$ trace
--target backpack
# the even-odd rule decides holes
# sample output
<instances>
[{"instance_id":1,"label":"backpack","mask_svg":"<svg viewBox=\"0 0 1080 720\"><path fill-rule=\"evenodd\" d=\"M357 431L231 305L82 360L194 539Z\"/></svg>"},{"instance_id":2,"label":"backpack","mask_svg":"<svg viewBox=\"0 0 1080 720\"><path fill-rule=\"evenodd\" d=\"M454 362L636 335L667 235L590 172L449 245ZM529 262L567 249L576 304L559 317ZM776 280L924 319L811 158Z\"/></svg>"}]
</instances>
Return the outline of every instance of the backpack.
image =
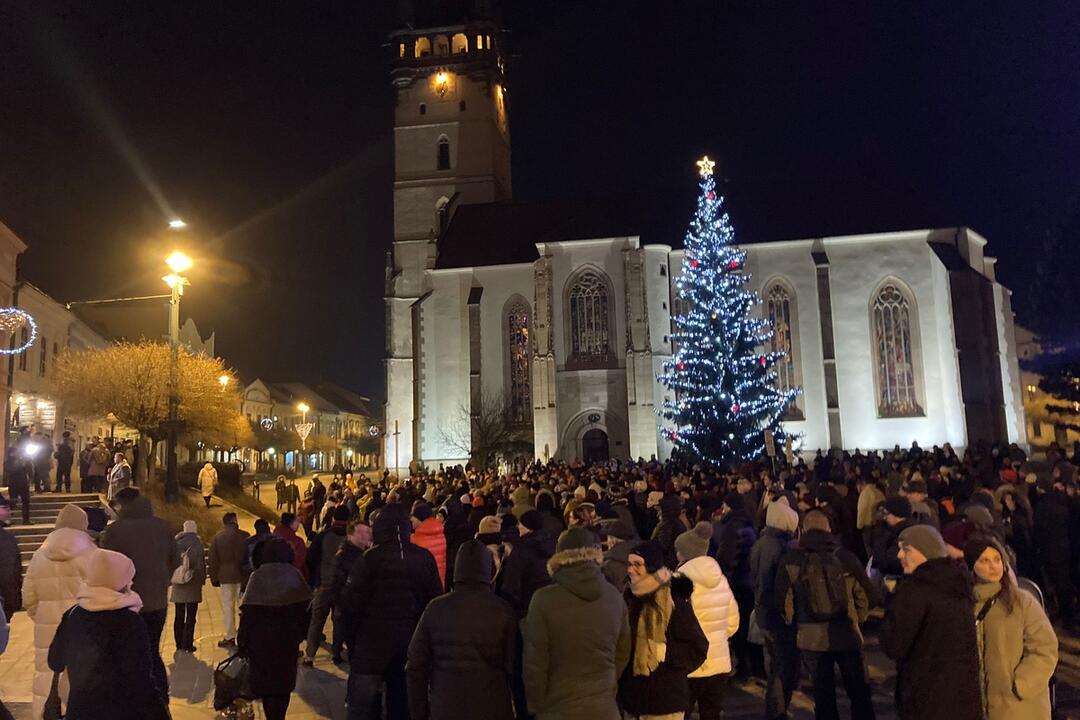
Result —
<instances>
[{"instance_id":1,"label":"backpack","mask_svg":"<svg viewBox=\"0 0 1080 720\"><path fill-rule=\"evenodd\" d=\"M174 570L170 581L172 585L182 585L191 581L195 575L189 559L188 552L184 551L181 555L181 564Z\"/></svg>"},{"instance_id":2,"label":"backpack","mask_svg":"<svg viewBox=\"0 0 1080 720\"><path fill-rule=\"evenodd\" d=\"M845 569L835 553L827 553L807 552L804 557L801 565L799 579L810 621L815 622L824 622L847 616L848 609L848 594Z\"/></svg>"}]
</instances>

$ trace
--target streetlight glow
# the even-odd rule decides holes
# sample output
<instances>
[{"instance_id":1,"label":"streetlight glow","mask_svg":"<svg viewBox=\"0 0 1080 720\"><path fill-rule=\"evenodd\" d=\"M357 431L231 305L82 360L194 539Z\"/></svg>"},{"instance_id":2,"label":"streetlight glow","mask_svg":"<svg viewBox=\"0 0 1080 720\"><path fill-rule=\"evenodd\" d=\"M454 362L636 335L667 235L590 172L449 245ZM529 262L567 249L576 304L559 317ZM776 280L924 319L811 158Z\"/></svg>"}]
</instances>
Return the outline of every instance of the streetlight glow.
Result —
<instances>
[{"instance_id":1,"label":"streetlight glow","mask_svg":"<svg viewBox=\"0 0 1080 720\"><path fill-rule=\"evenodd\" d=\"M191 268L193 264L192 259L182 252L177 250L172 253L164 260L174 274L179 274Z\"/></svg>"},{"instance_id":2,"label":"streetlight glow","mask_svg":"<svg viewBox=\"0 0 1080 720\"><path fill-rule=\"evenodd\" d=\"M179 218L173 218L168 223L169 228L175 230L186 228L187 224L183 220Z\"/></svg>"},{"instance_id":3,"label":"streetlight glow","mask_svg":"<svg viewBox=\"0 0 1080 720\"><path fill-rule=\"evenodd\" d=\"M270 447L267 451L269 455L273 456L276 452L275 448L274 447Z\"/></svg>"},{"instance_id":4,"label":"streetlight glow","mask_svg":"<svg viewBox=\"0 0 1080 720\"><path fill-rule=\"evenodd\" d=\"M310 408L305 402L301 402L296 405L297 410L304 414L309 413Z\"/></svg>"}]
</instances>

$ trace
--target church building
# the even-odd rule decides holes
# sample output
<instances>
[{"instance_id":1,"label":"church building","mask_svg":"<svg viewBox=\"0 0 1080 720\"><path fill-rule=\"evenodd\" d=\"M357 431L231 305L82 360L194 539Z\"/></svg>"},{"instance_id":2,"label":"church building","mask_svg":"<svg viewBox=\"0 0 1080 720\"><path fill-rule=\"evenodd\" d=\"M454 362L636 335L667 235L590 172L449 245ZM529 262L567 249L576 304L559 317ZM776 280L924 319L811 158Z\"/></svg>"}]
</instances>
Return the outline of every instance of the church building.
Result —
<instances>
[{"instance_id":1,"label":"church building","mask_svg":"<svg viewBox=\"0 0 1080 720\"><path fill-rule=\"evenodd\" d=\"M386 276L386 465L404 470L412 464L464 463L494 408L537 459L667 458L673 447L660 430L658 411L671 393L655 379L672 353L672 315L680 310L674 286L682 265L681 235L649 236L650 210L628 197L542 203L514 202L511 191L511 147L503 39L496 16L485 0L401 3L401 27L389 38L396 57L392 78L397 94L395 124L394 239ZM776 382L803 389L784 420L802 450L950 444L958 450L977 440L1025 443L1025 421L1009 291L997 282L985 239L966 226L745 243L747 273L775 330L771 350L785 351ZM693 158L686 158L688 200L695 192Z\"/></svg>"}]
</instances>

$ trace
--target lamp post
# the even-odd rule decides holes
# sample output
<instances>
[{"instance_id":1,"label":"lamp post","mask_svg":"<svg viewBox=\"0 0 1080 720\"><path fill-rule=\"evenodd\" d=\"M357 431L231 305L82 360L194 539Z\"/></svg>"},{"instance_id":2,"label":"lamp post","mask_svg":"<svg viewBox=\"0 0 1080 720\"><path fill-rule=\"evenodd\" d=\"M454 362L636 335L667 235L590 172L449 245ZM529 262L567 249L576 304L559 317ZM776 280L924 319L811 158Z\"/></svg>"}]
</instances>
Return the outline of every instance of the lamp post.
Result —
<instances>
[{"instance_id":1,"label":"lamp post","mask_svg":"<svg viewBox=\"0 0 1080 720\"><path fill-rule=\"evenodd\" d=\"M165 495L167 501L174 502L178 499L179 493L177 459L176 455L178 414L178 402L179 307L184 286L189 284L187 278L179 274L191 268L193 260L181 252L175 251L164 260L172 273L162 278L171 290L169 324L171 353L169 375L168 422Z\"/></svg>"}]
</instances>

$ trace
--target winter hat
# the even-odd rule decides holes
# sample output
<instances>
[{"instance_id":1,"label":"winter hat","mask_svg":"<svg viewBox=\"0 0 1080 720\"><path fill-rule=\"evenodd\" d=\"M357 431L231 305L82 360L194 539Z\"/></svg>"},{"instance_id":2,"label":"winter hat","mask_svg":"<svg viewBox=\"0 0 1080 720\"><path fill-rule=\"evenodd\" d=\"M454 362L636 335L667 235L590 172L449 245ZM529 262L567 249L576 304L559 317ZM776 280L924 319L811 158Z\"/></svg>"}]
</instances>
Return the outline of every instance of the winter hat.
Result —
<instances>
[{"instance_id":1,"label":"winter hat","mask_svg":"<svg viewBox=\"0 0 1080 720\"><path fill-rule=\"evenodd\" d=\"M885 511L889 514L905 519L910 518L913 513L911 503L906 497L899 496L895 496L887 499L884 504Z\"/></svg>"},{"instance_id":2,"label":"winter hat","mask_svg":"<svg viewBox=\"0 0 1080 720\"><path fill-rule=\"evenodd\" d=\"M574 490L573 494L575 498L582 499L586 497L587 493L587 489L583 486L577 486Z\"/></svg>"},{"instance_id":3,"label":"winter hat","mask_svg":"<svg viewBox=\"0 0 1080 720\"><path fill-rule=\"evenodd\" d=\"M513 541L520 537L517 518L511 514L507 514L500 517L500 531L501 539L505 541Z\"/></svg>"},{"instance_id":4,"label":"winter hat","mask_svg":"<svg viewBox=\"0 0 1080 720\"><path fill-rule=\"evenodd\" d=\"M335 523L347 523L350 519L351 514L348 507L343 504L335 508L332 518Z\"/></svg>"},{"instance_id":5,"label":"winter hat","mask_svg":"<svg viewBox=\"0 0 1080 720\"><path fill-rule=\"evenodd\" d=\"M494 515L490 515L482 518L479 524L478 535L500 534L501 530L501 518Z\"/></svg>"},{"instance_id":6,"label":"winter hat","mask_svg":"<svg viewBox=\"0 0 1080 720\"><path fill-rule=\"evenodd\" d=\"M737 491L741 493L749 492L753 488L753 484L749 479L744 477L740 477L736 484Z\"/></svg>"},{"instance_id":7,"label":"winter hat","mask_svg":"<svg viewBox=\"0 0 1080 720\"><path fill-rule=\"evenodd\" d=\"M929 560L938 559L947 557L947 551L945 543L938 530L928 525L914 525L903 530L899 536L899 544L914 547Z\"/></svg>"},{"instance_id":8,"label":"winter hat","mask_svg":"<svg viewBox=\"0 0 1080 720\"><path fill-rule=\"evenodd\" d=\"M979 504L970 504L964 510L964 516L970 522L978 526L988 528L993 526L993 518L989 510Z\"/></svg>"},{"instance_id":9,"label":"winter hat","mask_svg":"<svg viewBox=\"0 0 1080 720\"><path fill-rule=\"evenodd\" d=\"M665 495L661 500L659 504L661 515L678 515L682 508L682 504L678 495Z\"/></svg>"},{"instance_id":10,"label":"winter hat","mask_svg":"<svg viewBox=\"0 0 1080 720\"><path fill-rule=\"evenodd\" d=\"M197 534L197 523L193 520L188 520L183 522L183 533Z\"/></svg>"},{"instance_id":11,"label":"winter hat","mask_svg":"<svg viewBox=\"0 0 1080 720\"><path fill-rule=\"evenodd\" d=\"M733 510L745 507L745 502L740 494L735 491L731 491L724 498L723 504Z\"/></svg>"},{"instance_id":12,"label":"winter hat","mask_svg":"<svg viewBox=\"0 0 1080 720\"><path fill-rule=\"evenodd\" d=\"M69 528L79 530L85 532L88 530L88 517L85 511L80 507L74 504L69 503L63 507L57 517L55 524L55 528Z\"/></svg>"},{"instance_id":13,"label":"winter hat","mask_svg":"<svg viewBox=\"0 0 1080 720\"><path fill-rule=\"evenodd\" d=\"M634 538L636 534L633 528L622 519L614 519L601 521L601 527L605 530L607 535L622 540L629 540Z\"/></svg>"},{"instance_id":14,"label":"winter hat","mask_svg":"<svg viewBox=\"0 0 1080 720\"><path fill-rule=\"evenodd\" d=\"M510 498L515 505L525 505L529 504L531 498L529 488L524 485L520 485L511 493Z\"/></svg>"},{"instance_id":15,"label":"winter hat","mask_svg":"<svg viewBox=\"0 0 1080 720\"><path fill-rule=\"evenodd\" d=\"M645 480L636 480L633 485L633 490L638 493L645 492L648 486Z\"/></svg>"},{"instance_id":16,"label":"winter hat","mask_svg":"<svg viewBox=\"0 0 1080 720\"><path fill-rule=\"evenodd\" d=\"M92 552L84 567L84 582L89 587L102 587L118 592L122 592L130 588L135 575L135 568L131 559L121 553L103 549L99 549Z\"/></svg>"},{"instance_id":17,"label":"winter hat","mask_svg":"<svg viewBox=\"0 0 1080 720\"><path fill-rule=\"evenodd\" d=\"M789 506L786 502L774 501L767 506L766 513L766 526L774 528L781 531L794 534L798 527L799 521L799 516L797 512Z\"/></svg>"},{"instance_id":18,"label":"winter hat","mask_svg":"<svg viewBox=\"0 0 1080 720\"><path fill-rule=\"evenodd\" d=\"M426 503L418 503L413 509L412 515L419 521L422 522L434 516L434 513L430 505Z\"/></svg>"},{"instance_id":19,"label":"winter hat","mask_svg":"<svg viewBox=\"0 0 1080 720\"><path fill-rule=\"evenodd\" d=\"M707 554L713 528L709 522L701 521L689 530L678 535L674 544L678 555L684 562Z\"/></svg>"},{"instance_id":20,"label":"winter hat","mask_svg":"<svg viewBox=\"0 0 1080 720\"><path fill-rule=\"evenodd\" d=\"M927 494L927 485L925 481L920 479L911 479L905 485L906 492L910 493Z\"/></svg>"},{"instance_id":21,"label":"winter hat","mask_svg":"<svg viewBox=\"0 0 1080 720\"><path fill-rule=\"evenodd\" d=\"M542 529L544 525L544 519L540 512L536 510L529 510L521 515L519 522L526 528L531 531L537 531Z\"/></svg>"},{"instance_id":22,"label":"winter hat","mask_svg":"<svg viewBox=\"0 0 1080 720\"><path fill-rule=\"evenodd\" d=\"M466 493L460 496L459 500L462 504L467 506L472 504L472 499L468 493Z\"/></svg>"},{"instance_id":23,"label":"winter hat","mask_svg":"<svg viewBox=\"0 0 1080 720\"><path fill-rule=\"evenodd\" d=\"M569 529L561 533L558 539L556 547L556 552L586 548L599 548L599 543L597 538L589 529L577 527Z\"/></svg>"},{"instance_id":24,"label":"winter hat","mask_svg":"<svg viewBox=\"0 0 1080 720\"><path fill-rule=\"evenodd\" d=\"M635 556L639 557L644 561L647 572L654 573L664 566L664 553L663 548L658 541L650 540L635 547L630 553L631 557Z\"/></svg>"},{"instance_id":25,"label":"winter hat","mask_svg":"<svg viewBox=\"0 0 1080 720\"><path fill-rule=\"evenodd\" d=\"M964 559L970 569L973 569L976 562L987 548L992 547L1000 552L1002 550L990 538L984 535L979 535L974 537L966 543L963 549ZM1007 558L1003 554L1002 559L1007 562Z\"/></svg>"}]
</instances>

